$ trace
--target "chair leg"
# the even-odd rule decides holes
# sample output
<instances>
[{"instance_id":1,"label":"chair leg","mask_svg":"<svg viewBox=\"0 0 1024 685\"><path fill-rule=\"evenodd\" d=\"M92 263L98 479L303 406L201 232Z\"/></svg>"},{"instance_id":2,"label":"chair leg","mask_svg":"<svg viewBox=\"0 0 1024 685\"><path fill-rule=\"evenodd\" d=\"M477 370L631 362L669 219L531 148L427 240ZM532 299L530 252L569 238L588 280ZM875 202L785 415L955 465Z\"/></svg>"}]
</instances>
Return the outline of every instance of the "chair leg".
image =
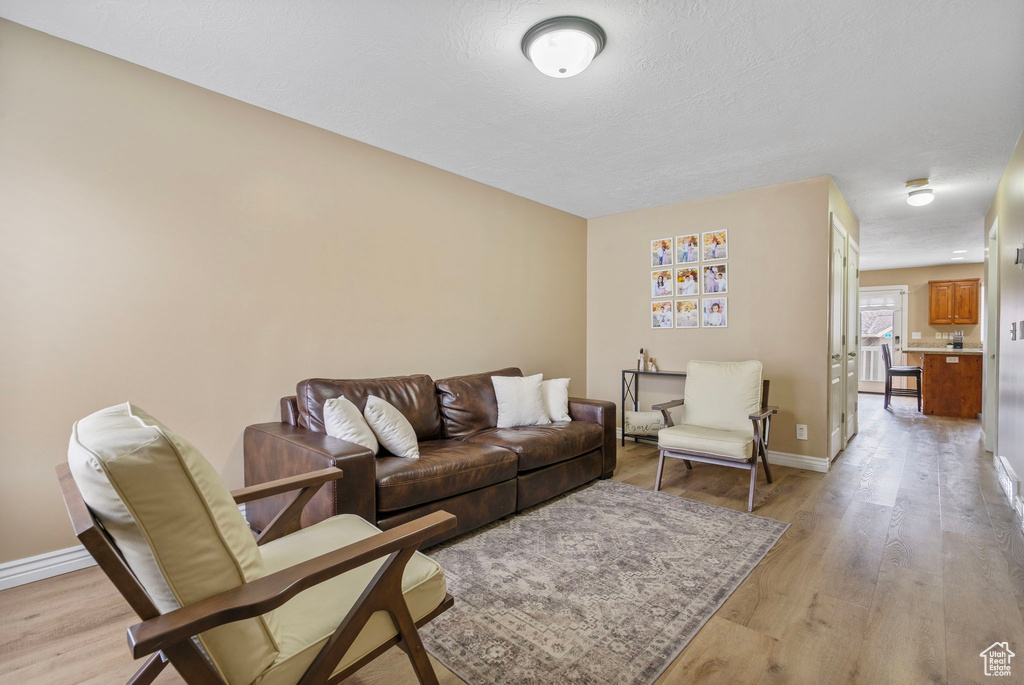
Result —
<instances>
[{"instance_id":1,"label":"chair leg","mask_svg":"<svg viewBox=\"0 0 1024 685\"><path fill-rule=\"evenodd\" d=\"M767 460L766 454L766 450L765 446L761 442L759 449L763 466L764 468L767 483L772 484L772 478L769 464Z\"/></svg>"},{"instance_id":2,"label":"chair leg","mask_svg":"<svg viewBox=\"0 0 1024 685\"><path fill-rule=\"evenodd\" d=\"M389 612L402 638L400 645L408 656L419 681L421 685L438 685L438 681L420 637L418 631L406 604L403 596L399 595L395 601L393 607Z\"/></svg>"},{"instance_id":3,"label":"chair leg","mask_svg":"<svg viewBox=\"0 0 1024 685\"><path fill-rule=\"evenodd\" d=\"M659 450L659 461L658 465L654 490L659 492L661 483L663 470L665 459L665 455L663 450Z\"/></svg>"},{"instance_id":4,"label":"chair leg","mask_svg":"<svg viewBox=\"0 0 1024 685\"><path fill-rule=\"evenodd\" d=\"M125 685L148 685L154 681L167 664L167 662L162 652L159 652L149 658Z\"/></svg>"},{"instance_id":5,"label":"chair leg","mask_svg":"<svg viewBox=\"0 0 1024 685\"><path fill-rule=\"evenodd\" d=\"M753 512L756 479L757 475L757 459L751 459L750 478L750 484L748 502L748 512Z\"/></svg>"},{"instance_id":6,"label":"chair leg","mask_svg":"<svg viewBox=\"0 0 1024 685\"><path fill-rule=\"evenodd\" d=\"M917 388L917 397L918 411L921 412L922 410L922 376L920 375L915 376L916 380Z\"/></svg>"},{"instance_id":7,"label":"chair leg","mask_svg":"<svg viewBox=\"0 0 1024 685\"><path fill-rule=\"evenodd\" d=\"M687 470L692 470L692 465L690 461L688 460L683 460Z\"/></svg>"},{"instance_id":8,"label":"chair leg","mask_svg":"<svg viewBox=\"0 0 1024 685\"><path fill-rule=\"evenodd\" d=\"M889 408L891 393L891 378L887 373L885 382L884 393L883 409L887 409Z\"/></svg>"}]
</instances>

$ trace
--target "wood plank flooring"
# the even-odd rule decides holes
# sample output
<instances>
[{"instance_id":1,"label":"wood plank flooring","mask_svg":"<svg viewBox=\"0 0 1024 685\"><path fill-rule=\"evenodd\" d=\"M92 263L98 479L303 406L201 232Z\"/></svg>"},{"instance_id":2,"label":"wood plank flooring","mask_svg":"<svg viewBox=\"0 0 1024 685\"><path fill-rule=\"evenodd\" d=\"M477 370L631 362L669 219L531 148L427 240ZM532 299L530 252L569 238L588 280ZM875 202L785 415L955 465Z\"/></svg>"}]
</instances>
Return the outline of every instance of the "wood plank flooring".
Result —
<instances>
[{"instance_id":1,"label":"wood plank flooring","mask_svg":"<svg viewBox=\"0 0 1024 685\"><path fill-rule=\"evenodd\" d=\"M1024 537L996 481L991 457L980 448L980 422L924 416L914 411L912 399L896 398L892 411L882 410L880 397L861 395L861 430L827 475L775 466L772 486L759 479L756 514L790 522L790 529L660 678L659 683L789 685L827 683L883 684L986 683L979 653L992 642L1007 640L1019 656L1006 683L1024 683ZM0 683L124 683L136 669L126 649L124 629L135 620L106 579L94 568L0 592ZM692 471L669 459L663 489L674 494L740 510L745 506L747 472L695 463ZM348 681L353 685L399 685L416 681L403 653L395 648ZM616 479L652 488L657 454L651 446L630 444L620 450ZM462 681L434 660L441 683L454 685ZM160 685L182 682L170 668L156 680Z\"/></svg>"}]
</instances>

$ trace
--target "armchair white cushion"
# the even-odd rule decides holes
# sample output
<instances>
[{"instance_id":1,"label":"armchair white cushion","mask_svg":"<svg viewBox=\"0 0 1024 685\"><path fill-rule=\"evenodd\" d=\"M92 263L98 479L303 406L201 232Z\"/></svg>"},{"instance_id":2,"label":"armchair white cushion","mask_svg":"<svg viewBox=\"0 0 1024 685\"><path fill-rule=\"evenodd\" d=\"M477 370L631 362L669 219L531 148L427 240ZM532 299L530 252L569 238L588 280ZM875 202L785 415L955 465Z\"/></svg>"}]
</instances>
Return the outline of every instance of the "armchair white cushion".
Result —
<instances>
[{"instance_id":1,"label":"armchair white cushion","mask_svg":"<svg viewBox=\"0 0 1024 685\"><path fill-rule=\"evenodd\" d=\"M761 361L725 362L691 361L687 366L681 424L660 429L659 434L659 449L683 452L689 451L708 454L736 461L748 461L752 458L754 433L750 415L760 413L762 404L762 365Z\"/></svg>"}]
</instances>

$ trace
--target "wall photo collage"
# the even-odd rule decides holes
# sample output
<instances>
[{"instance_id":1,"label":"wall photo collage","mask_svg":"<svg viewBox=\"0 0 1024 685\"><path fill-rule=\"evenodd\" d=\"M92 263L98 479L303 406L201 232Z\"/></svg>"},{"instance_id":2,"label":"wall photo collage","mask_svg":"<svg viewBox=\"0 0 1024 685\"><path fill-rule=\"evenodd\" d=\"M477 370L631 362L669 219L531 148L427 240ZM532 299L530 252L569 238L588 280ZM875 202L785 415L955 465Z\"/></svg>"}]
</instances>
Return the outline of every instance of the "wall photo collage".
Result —
<instances>
[{"instance_id":1,"label":"wall photo collage","mask_svg":"<svg viewBox=\"0 0 1024 685\"><path fill-rule=\"evenodd\" d=\"M651 327L656 329L671 328L723 328L728 326L727 300L729 272L727 264L729 246L726 230L680 235L673 238L656 239L650 242L651 268L650 276L651 310Z\"/></svg>"}]
</instances>

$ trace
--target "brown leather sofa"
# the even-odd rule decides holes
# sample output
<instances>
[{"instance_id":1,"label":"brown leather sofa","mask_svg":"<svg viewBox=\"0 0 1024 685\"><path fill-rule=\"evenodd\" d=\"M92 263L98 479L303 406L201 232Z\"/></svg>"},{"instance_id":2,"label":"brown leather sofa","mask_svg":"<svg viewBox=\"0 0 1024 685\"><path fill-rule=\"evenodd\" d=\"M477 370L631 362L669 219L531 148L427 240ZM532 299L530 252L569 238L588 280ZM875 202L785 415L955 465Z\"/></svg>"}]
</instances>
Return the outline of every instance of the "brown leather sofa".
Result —
<instances>
[{"instance_id":1,"label":"brown leather sofa","mask_svg":"<svg viewBox=\"0 0 1024 685\"><path fill-rule=\"evenodd\" d=\"M491 376L522 376L518 367L435 381L426 375L354 380L309 379L298 383L296 396L281 398L282 421L249 426L244 433L244 468L246 486L333 466L343 469L344 477L325 486L302 511L303 527L340 513L354 513L387 529L441 509L457 515L457 528L424 544L431 545L521 510L597 478L610 478L616 465L615 404L604 401L570 398L569 411L572 421L539 426L496 428L497 406ZM328 399L344 395L362 410L369 395L376 395L397 407L414 427L419 441L420 459L395 458L382 449L376 458L369 449L326 435L322 407ZM282 507L284 496L248 503L246 513L251 525L261 530Z\"/></svg>"}]
</instances>

